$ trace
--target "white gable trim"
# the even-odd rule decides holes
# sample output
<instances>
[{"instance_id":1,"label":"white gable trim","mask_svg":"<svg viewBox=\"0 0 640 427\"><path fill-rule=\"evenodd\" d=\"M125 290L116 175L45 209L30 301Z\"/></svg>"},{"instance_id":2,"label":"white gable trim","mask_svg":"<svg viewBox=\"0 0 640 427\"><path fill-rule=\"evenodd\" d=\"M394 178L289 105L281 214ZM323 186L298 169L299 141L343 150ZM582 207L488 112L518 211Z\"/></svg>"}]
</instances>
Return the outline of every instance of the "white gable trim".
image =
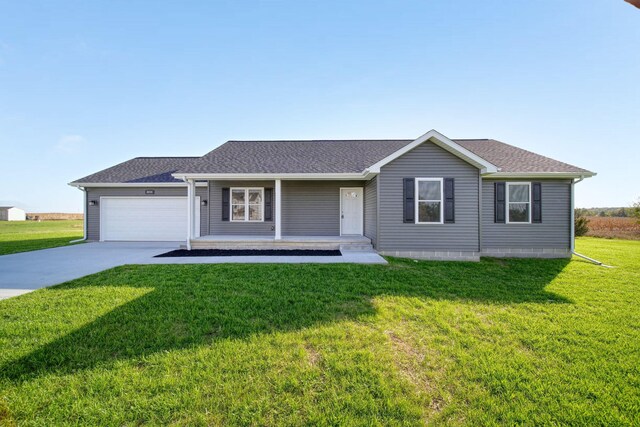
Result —
<instances>
[{"instance_id":1,"label":"white gable trim","mask_svg":"<svg viewBox=\"0 0 640 427\"><path fill-rule=\"evenodd\" d=\"M368 171L372 173L380 173L380 168L417 147L423 143L429 141L480 169L482 173L494 173L499 171L498 167L489 162L461 146L435 130L431 130L409 144L405 146L368 168Z\"/></svg>"}]
</instances>

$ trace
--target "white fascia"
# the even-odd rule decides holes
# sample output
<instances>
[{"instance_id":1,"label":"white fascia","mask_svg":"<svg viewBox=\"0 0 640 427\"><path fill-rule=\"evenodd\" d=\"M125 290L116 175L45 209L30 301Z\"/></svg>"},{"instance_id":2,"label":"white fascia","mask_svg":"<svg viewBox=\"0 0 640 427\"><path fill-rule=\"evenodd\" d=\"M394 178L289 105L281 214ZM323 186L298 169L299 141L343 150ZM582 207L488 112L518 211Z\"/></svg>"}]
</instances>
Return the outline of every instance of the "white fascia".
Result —
<instances>
[{"instance_id":1,"label":"white fascia","mask_svg":"<svg viewBox=\"0 0 640 427\"><path fill-rule=\"evenodd\" d=\"M429 141L480 169L481 173L494 173L499 171L498 167L463 147L435 130L430 131L388 156L378 162L367 169L370 173L379 173L382 166L383 166L417 147L427 141Z\"/></svg>"},{"instance_id":2,"label":"white fascia","mask_svg":"<svg viewBox=\"0 0 640 427\"><path fill-rule=\"evenodd\" d=\"M373 176L368 170L361 173L285 173L281 174L263 173L235 173L231 174L209 173L187 173L171 174L175 179L181 179L222 180L312 180L364 180L371 179Z\"/></svg>"},{"instance_id":3,"label":"white fascia","mask_svg":"<svg viewBox=\"0 0 640 427\"><path fill-rule=\"evenodd\" d=\"M524 172L520 173L512 172L498 172L496 173L487 173L483 174L483 178L492 178L501 179L505 178L516 179L539 179L543 178L558 179L567 179L588 178L597 175L597 173L589 172L572 173L566 172Z\"/></svg>"},{"instance_id":4,"label":"white fascia","mask_svg":"<svg viewBox=\"0 0 640 427\"><path fill-rule=\"evenodd\" d=\"M185 187L187 183L183 182L174 182L168 183L164 182L158 183L148 182L143 183L68 183L69 186L76 187L86 187L84 188L92 187L96 188L103 187L136 187L140 188L142 187L146 188L153 187ZM206 187L208 184L205 182L196 182L196 187Z\"/></svg>"}]
</instances>

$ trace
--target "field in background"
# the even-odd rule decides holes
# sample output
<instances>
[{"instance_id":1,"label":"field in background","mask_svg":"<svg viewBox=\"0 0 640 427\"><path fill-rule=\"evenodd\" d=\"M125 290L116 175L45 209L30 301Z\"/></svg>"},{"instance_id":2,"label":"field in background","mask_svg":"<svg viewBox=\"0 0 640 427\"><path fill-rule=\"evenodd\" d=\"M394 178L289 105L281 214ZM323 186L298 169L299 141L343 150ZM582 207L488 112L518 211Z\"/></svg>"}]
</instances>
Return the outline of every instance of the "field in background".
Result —
<instances>
[{"instance_id":1,"label":"field in background","mask_svg":"<svg viewBox=\"0 0 640 427\"><path fill-rule=\"evenodd\" d=\"M33 220L45 220L43 221L52 220L83 220L83 213L28 213L27 215L28 219Z\"/></svg>"},{"instance_id":2,"label":"field in background","mask_svg":"<svg viewBox=\"0 0 640 427\"><path fill-rule=\"evenodd\" d=\"M606 217L592 216L587 218L589 219L589 229L587 236L606 238L616 238L623 239L640 240L640 225L636 218L622 217Z\"/></svg>"},{"instance_id":3,"label":"field in background","mask_svg":"<svg viewBox=\"0 0 640 427\"><path fill-rule=\"evenodd\" d=\"M0 221L0 255L22 252L68 245L71 240L79 239L83 237L83 220L59 220L57 221L47 221L37 222L33 221L13 222Z\"/></svg>"}]
</instances>

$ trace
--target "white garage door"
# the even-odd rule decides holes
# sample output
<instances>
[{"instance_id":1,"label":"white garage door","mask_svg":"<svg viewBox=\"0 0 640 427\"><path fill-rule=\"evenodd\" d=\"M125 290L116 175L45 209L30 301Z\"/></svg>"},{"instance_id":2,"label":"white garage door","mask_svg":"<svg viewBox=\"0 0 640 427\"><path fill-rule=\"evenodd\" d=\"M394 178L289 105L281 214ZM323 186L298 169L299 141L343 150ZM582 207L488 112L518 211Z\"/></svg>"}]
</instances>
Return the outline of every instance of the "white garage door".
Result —
<instances>
[{"instance_id":1,"label":"white garage door","mask_svg":"<svg viewBox=\"0 0 640 427\"><path fill-rule=\"evenodd\" d=\"M101 197L100 204L101 240L106 241L185 241L187 232L187 197ZM196 209L196 236L199 236L199 209ZM200 206L199 198L196 196L196 207Z\"/></svg>"}]
</instances>

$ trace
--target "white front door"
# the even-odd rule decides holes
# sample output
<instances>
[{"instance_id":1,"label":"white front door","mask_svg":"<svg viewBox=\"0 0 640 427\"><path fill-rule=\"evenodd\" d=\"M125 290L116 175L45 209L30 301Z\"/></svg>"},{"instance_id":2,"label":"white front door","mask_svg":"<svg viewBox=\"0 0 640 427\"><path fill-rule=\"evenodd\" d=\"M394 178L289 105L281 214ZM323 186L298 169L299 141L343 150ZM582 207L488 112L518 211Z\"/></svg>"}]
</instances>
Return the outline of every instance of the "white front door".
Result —
<instances>
[{"instance_id":1,"label":"white front door","mask_svg":"<svg viewBox=\"0 0 640 427\"><path fill-rule=\"evenodd\" d=\"M341 214L340 218L341 224L341 235L363 235L363 188L340 188L340 194L341 200L340 204Z\"/></svg>"}]
</instances>

